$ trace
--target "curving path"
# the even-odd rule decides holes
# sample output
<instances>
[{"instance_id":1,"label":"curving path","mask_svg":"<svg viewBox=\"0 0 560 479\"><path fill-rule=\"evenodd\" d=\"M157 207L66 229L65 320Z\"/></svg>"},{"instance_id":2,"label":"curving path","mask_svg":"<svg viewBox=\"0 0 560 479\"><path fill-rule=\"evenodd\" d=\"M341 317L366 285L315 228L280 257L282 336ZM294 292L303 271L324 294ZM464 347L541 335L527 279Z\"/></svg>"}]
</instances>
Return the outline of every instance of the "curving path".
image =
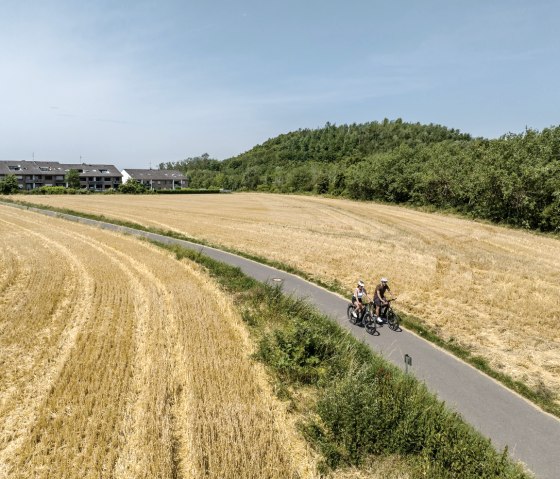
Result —
<instances>
[{"instance_id":1,"label":"curving path","mask_svg":"<svg viewBox=\"0 0 560 479\"><path fill-rule=\"evenodd\" d=\"M507 446L512 457L523 462L541 479L556 479L560 477L560 420L542 411L523 398L464 362L408 331L394 332L385 327L379 328L380 336L370 336L362 328L350 324L346 317L347 300L296 276L236 255L190 242L120 226L34 208L23 207L10 205L107 229L119 231L168 244L177 244L200 252L219 261L238 267L246 274L260 281L281 281L286 292L307 299L325 313L396 365L404 369L404 354L412 356L412 366L408 369L452 408L459 412L465 419L501 449Z\"/></svg>"}]
</instances>

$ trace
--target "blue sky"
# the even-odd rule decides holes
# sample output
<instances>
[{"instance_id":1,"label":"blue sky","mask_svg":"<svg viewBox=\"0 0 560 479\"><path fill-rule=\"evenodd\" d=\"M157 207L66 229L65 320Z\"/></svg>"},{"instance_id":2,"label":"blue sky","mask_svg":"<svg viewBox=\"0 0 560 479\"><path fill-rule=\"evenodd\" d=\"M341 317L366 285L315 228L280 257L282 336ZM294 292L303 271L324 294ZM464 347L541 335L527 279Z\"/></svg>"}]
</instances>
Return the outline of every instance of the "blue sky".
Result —
<instances>
[{"instance_id":1,"label":"blue sky","mask_svg":"<svg viewBox=\"0 0 560 479\"><path fill-rule=\"evenodd\" d=\"M337 124L401 118L405 121L442 124L477 136L496 137L508 132L520 133L527 127L539 129L560 124L560 57L559 2L549 1L370 1L170 1L98 2L1 0L0 5L0 159L32 159L54 161L112 163L121 168L154 166L163 161L175 161L205 153L220 159L232 157L272 137L295 129L322 127L327 121Z\"/></svg>"}]
</instances>

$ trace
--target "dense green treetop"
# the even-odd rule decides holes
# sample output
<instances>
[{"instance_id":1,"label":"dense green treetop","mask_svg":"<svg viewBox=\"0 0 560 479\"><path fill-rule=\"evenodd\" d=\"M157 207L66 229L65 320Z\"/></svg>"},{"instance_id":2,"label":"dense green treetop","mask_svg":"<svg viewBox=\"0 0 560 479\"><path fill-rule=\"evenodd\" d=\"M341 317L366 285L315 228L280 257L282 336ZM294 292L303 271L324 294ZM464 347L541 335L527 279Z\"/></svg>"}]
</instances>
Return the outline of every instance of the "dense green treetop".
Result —
<instances>
[{"instance_id":1,"label":"dense green treetop","mask_svg":"<svg viewBox=\"0 0 560 479\"><path fill-rule=\"evenodd\" d=\"M472 136L438 125L422 125L418 123L406 123L399 119L392 121L386 119L382 122L373 122L361 124L342 125L338 126L328 123L322 128L314 129L302 129L273 138L236 157L224 161L231 166L235 166L239 164L254 165L262 164L275 165L282 165L288 162L307 162L312 161L328 163L359 158L376 153L390 151L402 145L413 147L449 140L470 140Z\"/></svg>"},{"instance_id":2,"label":"dense green treetop","mask_svg":"<svg viewBox=\"0 0 560 479\"><path fill-rule=\"evenodd\" d=\"M15 175L8 175L5 177L0 179L0 194L10 194L18 192L19 188L17 179Z\"/></svg>"},{"instance_id":3,"label":"dense green treetop","mask_svg":"<svg viewBox=\"0 0 560 479\"><path fill-rule=\"evenodd\" d=\"M79 171L76 169L69 169L65 176L65 180L67 184L68 187L77 189L80 188L80 178Z\"/></svg>"}]
</instances>

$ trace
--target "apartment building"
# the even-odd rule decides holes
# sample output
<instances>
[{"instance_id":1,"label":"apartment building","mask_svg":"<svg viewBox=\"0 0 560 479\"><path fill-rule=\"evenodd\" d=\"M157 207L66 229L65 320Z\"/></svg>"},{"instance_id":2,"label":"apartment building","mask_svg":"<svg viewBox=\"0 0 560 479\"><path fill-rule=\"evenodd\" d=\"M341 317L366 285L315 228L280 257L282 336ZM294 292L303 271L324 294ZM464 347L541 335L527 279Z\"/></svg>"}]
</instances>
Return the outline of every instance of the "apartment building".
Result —
<instances>
[{"instance_id":1,"label":"apartment building","mask_svg":"<svg viewBox=\"0 0 560 479\"><path fill-rule=\"evenodd\" d=\"M134 180L153 190L172 189L188 187L188 179L184 174L177 170L163 170L141 169L126 169L122 171L122 180L125 184L130 179Z\"/></svg>"},{"instance_id":2,"label":"apartment building","mask_svg":"<svg viewBox=\"0 0 560 479\"><path fill-rule=\"evenodd\" d=\"M118 169L113 165L89 164L63 164L56 162L28 161L0 161L0 179L9 175L15 175L18 181L19 188L25 190L30 190L44 186L67 186L65 179L66 173L70 170L77 170L80 178L80 188L97 191L101 191L116 188L122 183L122 175Z\"/></svg>"}]
</instances>

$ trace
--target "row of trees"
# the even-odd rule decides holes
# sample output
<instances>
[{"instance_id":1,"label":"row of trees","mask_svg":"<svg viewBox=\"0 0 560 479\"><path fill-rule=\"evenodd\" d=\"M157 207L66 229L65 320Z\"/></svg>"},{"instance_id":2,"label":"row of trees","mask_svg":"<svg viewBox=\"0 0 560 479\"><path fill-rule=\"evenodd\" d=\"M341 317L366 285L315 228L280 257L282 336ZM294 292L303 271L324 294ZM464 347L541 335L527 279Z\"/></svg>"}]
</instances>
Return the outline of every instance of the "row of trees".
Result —
<instances>
[{"instance_id":1,"label":"row of trees","mask_svg":"<svg viewBox=\"0 0 560 479\"><path fill-rule=\"evenodd\" d=\"M438 208L451 209L476 217L542 231L560 231L560 128L539 133L530 130L521 135L509 135L498 140L479 140L468 142L448 142L416 148L401 147L387 154L368 157L361 162L348 168L345 175L345 194L352 198L434 206Z\"/></svg>"},{"instance_id":2,"label":"row of trees","mask_svg":"<svg viewBox=\"0 0 560 479\"><path fill-rule=\"evenodd\" d=\"M236 157L220 162L206 154L175 163L163 164L159 167L183 170L189 177L191 187L282 192L309 192L344 196L355 199L426 205L453 210L480 218L543 231L560 231L560 126L539 131L529 129L521 134L509 134L494 140L475 138L438 125L423 125L388 120L360 125L327 126L316 130L301 130L274 138Z\"/></svg>"}]
</instances>

